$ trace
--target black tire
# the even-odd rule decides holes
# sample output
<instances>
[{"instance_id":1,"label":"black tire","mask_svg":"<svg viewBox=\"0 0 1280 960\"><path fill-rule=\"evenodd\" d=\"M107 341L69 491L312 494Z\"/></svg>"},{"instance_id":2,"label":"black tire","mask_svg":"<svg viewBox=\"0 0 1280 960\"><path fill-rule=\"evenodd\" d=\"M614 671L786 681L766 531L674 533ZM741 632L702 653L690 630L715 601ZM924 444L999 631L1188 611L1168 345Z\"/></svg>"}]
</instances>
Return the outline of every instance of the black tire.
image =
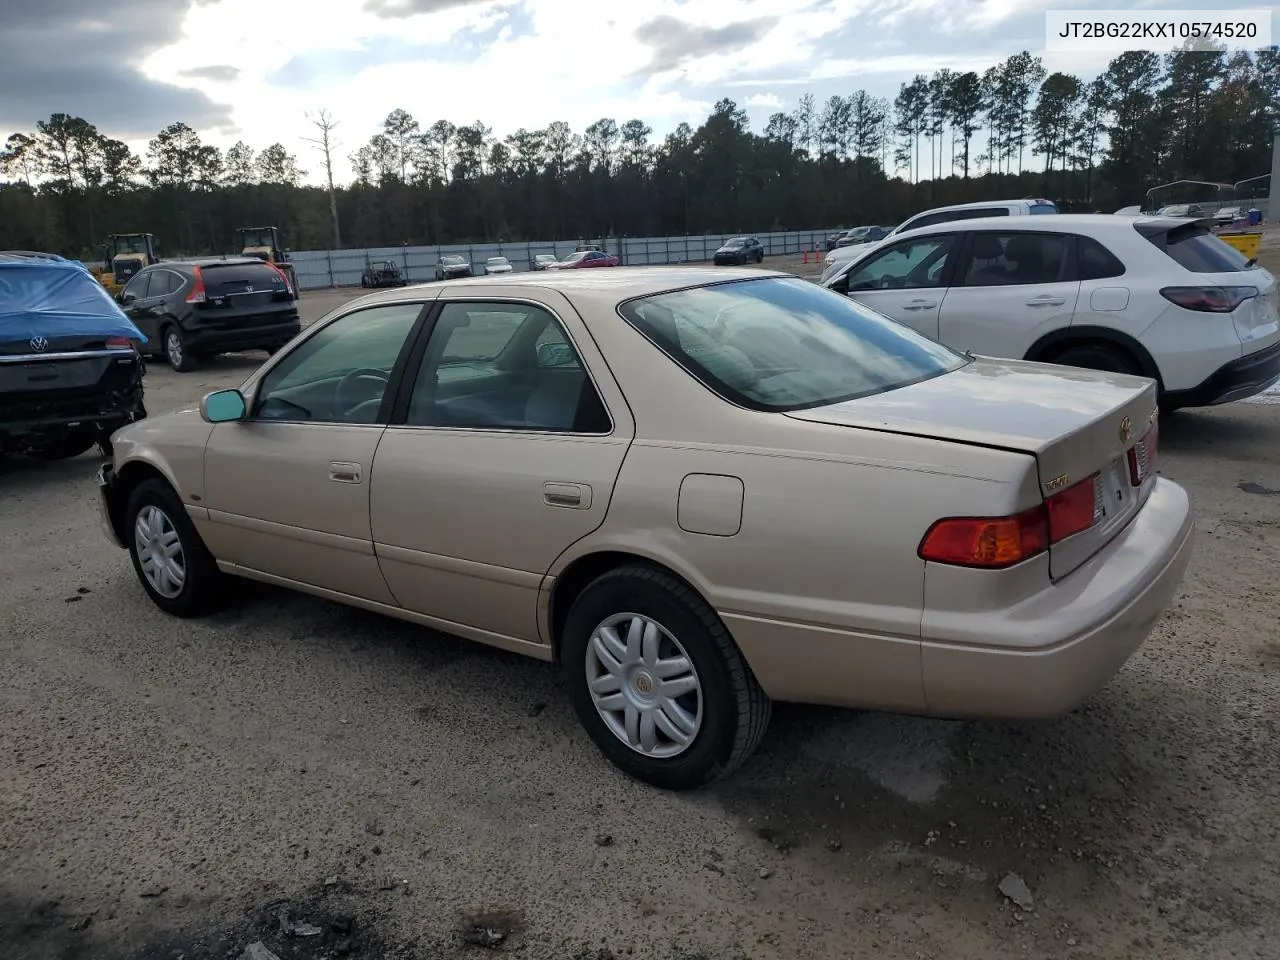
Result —
<instances>
[{"instance_id":1,"label":"black tire","mask_svg":"<svg viewBox=\"0 0 1280 960\"><path fill-rule=\"evenodd\" d=\"M27 454L33 459L45 462L53 462L73 458L84 453L94 446L97 440L91 432L74 430L28 449Z\"/></svg>"},{"instance_id":2,"label":"black tire","mask_svg":"<svg viewBox=\"0 0 1280 960\"><path fill-rule=\"evenodd\" d=\"M185 336L180 326L174 322L163 326L160 334L161 346L165 360L175 372L189 372L195 369L196 363L196 358L188 347Z\"/></svg>"},{"instance_id":3,"label":"black tire","mask_svg":"<svg viewBox=\"0 0 1280 960\"><path fill-rule=\"evenodd\" d=\"M1078 367L1098 371L1136 375L1141 375L1141 371L1137 363L1127 352L1106 344L1093 343L1072 346L1052 355L1048 362L1061 365Z\"/></svg>"},{"instance_id":4,"label":"black tire","mask_svg":"<svg viewBox=\"0 0 1280 960\"><path fill-rule=\"evenodd\" d=\"M717 614L690 588L665 572L641 563L611 570L589 585L574 602L564 627L560 652L560 669L579 720L607 758L623 771L641 781L663 789L682 790L698 788L731 773L747 759L762 740L770 719L771 705ZM656 621L680 642L696 673L701 686L702 722L692 741L682 752L667 758L648 757L624 743L608 726L594 705L588 685L586 658L592 634L608 617L630 612Z\"/></svg>"},{"instance_id":5,"label":"black tire","mask_svg":"<svg viewBox=\"0 0 1280 960\"><path fill-rule=\"evenodd\" d=\"M213 558L197 532L179 498L166 481L157 478L144 481L133 490L126 504L124 534L130 556L139 581L154 603L164 611L179 617L195 617L214 609L220 597L224 579ZM154 587L144 572L136 530L139 514L147 507L157 508L176 534L181 548L181 565L184 575L181 588L175 595L167 596Z\"/></svg>"},{"instance_id":6,"label":"black tire","mask_svg":"<svg viewBox=\"0 0 1280 960\"><path fill-rule=\"evenodd\" d=\"M764 257L763 251L762 250L758 251L757 250L756 261L758 264L762 264Z\"/></svg>"}]
</instances>

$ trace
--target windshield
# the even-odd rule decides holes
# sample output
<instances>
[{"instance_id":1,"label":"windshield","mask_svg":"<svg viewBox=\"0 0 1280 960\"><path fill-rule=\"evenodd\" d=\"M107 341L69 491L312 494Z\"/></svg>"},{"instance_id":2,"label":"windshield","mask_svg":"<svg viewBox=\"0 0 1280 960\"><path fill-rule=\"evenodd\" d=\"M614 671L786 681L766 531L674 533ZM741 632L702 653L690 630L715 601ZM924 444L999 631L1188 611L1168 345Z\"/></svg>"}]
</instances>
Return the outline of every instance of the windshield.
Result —
<instances>
[{"instance_id":1,"label":"windshield","mask_svg":"<svg viewBox=\"0 0 1280 960\"><path fill-rule=\"evenodd\" d=\"M953 371L968 362L963 356L851 300L799 278L772 278L727 282L646 297L624 303L619 309L621 316L701 382L725 400L755 410L778 412L821 406L892 390Z\"/></svg>"},{"instance_id":2,"label":"windshield","mask_svg":"<svg viewBox=\"0 0 1280 960\"><path fill-rule=\"evenodd\" d=\"M147 244L145 236L133 236L131 237L118 237L115 241L116 250L118 254L125 253L147 253Z\"/></svg>"},{"instance_id":3,"label":"windshield","mask_svg":"<svg viewBox=\"0 0 1280 960\"><path fill-rule=\"evenodd\" d=\"M441 257L441 262L446 265L460 265L464 263L462 256L452 255Z\"/></svg>"},{"instance_id":4,"label":"windshield","mask_svg":"<svg viewBox=\"0 0 1280 960\"><path fill-rule=\"evenodd\" d=\"M732 238L726 241L723 247L729 249L736 249L745 246L745 238L739 238Z\"/></svg>"},{"instance_id":5,"label":"windshield","mask_svg":"<svg viewBox=\"0 0 1280 960\"><path fill-rule=\"evenodd\" d=\"M563 262L568 263L578 262L586 257L587 251L576 252L567 256Z\"/></svg>"},{"instance_id":6,"label":"windshield","mask_svg":"<svg viewBox=\"0 0 1280 960\"><path fill-rule=\"evenodd\" d=\"M1148 238L1184 268L1195 273L1222 273L1241 272L1253 268L1253 261L1199 224L1190 223Z\"/></svg>"},{"instance_id":7,"label":"windshield","mask_svg":"<svg viewBox=\"0 0 1280 960\"><path fill-rule=\"evenodd\" d=\"M268 247L273 245L270 230L246 230L243 234L243 247L263 246Z\"/></svg>"},{"instance_id":8,"label":"windshield","mask_svg":"<svg viewBox=\"0 0 1280 960\"><path fill-rule=\"evenodd\" d=\"M500 265L507 264L508 260L504 257L492 257L487 260L488 265Z\"/></svg>"},{"instance_id":9,"label":"windshield","mask_svg":"<svg viewBox=\"0 0 1280 960\"><path fill-rule=\"evenodd\" d=\"M1051 203L1035 203L1030 206L1029 211L1031 215L1044 214L1056 214L1058 211L1055 205Z\"/></svg>"}]
</instances>

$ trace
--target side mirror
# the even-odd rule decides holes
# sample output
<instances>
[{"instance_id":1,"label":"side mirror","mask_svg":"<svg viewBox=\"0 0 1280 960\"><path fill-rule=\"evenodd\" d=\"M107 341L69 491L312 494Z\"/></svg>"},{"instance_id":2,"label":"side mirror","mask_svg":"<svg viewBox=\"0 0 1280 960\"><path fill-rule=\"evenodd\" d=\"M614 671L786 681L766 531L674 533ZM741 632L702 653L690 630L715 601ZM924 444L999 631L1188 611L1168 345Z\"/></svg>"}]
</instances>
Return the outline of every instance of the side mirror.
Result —
<instances>
[{"instance_id":1,"label":"side mirror","mask_svg":"<svg viewBox=\"0 0 1280 960\"><path fill-rule=\"evenodd\" d=\"M117 297L118 302L124 305L134 302L137 298L135 294L127 293L122 291Z\"/></svg>"},{"instance_id":2,"label":"side mirror","mask_svg":"<svg viewBox=\"0 0 1280 960\"><path fill-rule=\"evenodd\" d=\"M200 401L200 414L205 421L211 423L231 422L245 420L247 413L247 405L244 397L237 388L210 392Z\"/></svg>"},{"instance_id":3,"label":"side mirror","mask_svg":"<svg viewBox=\"0 0 1280 960\"><path fill-rule=\"evenodd\" d=\"M553 367L567 365L573 362L573 352L569 343L559 342L540 343L537 348L537 366L542 367Z\"/></svg>"}]
</instances>

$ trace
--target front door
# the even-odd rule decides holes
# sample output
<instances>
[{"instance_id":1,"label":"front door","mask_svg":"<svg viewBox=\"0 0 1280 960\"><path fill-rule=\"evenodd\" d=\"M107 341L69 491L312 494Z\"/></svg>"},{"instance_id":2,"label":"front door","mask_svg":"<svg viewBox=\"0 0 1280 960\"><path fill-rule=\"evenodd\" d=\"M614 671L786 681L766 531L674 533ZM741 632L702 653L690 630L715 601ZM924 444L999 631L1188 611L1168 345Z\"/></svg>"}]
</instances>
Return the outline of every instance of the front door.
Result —
<instances>
[{"instance_id":1,"label":"front door","mask_svg":"<svg viewBox=\"0 0 1280 960\"><path fill-rule=\"evenodd\" d=\"M386 423L387 390L395 365L424 309L423 303L400 303L359 309L332 321L302 341L267 372L253 392L248 420L216 425L205 450L205 493L210 522L202 533L215 556L243 567L302 584L384 603L393 603L374 556L369 517L370 470Z\"/></svg>"},{"instance_id":2,"label":"front door","mask_svg":"<svg viewBox=\"0 0 1280 960\"><path fill-rule=\"evenodd\" d=\"M994 357L1022 359L1043 334L1070 326L1081 287L1073 265L1072 235L1064 233L1005 230L972 232L941 307L939 340L954 349Z\"/></svg>"},{"instance_id":3,"label":"front door","mask_svg":"<svg viewBox=\"0 0 1280 960\"><path fill-rule=\"evenodd\" d=\"M934 339L938 339L938 317L955 252L959 244L959 234L946 233L901 240L879 249L849 271L842 286L843 292L874 310Z\"/></svg>"},{"instance_id":4,"label":"front door","mask_svg":"<svg viewBox=\"0 0 1280 960\"><path fill-rule=\"evenodd\" d=\"M444 302L418 367L409 401L387 429L374 461L371 495L373 539L387 583L400 606L437 619L444 630L459 624L481 639L538 641L537 602L540 583L560 553L602 524L633 430L632 421L591 339L568 303L547 292L548 305L493 299Z\"/></svg>"}]
</instances>

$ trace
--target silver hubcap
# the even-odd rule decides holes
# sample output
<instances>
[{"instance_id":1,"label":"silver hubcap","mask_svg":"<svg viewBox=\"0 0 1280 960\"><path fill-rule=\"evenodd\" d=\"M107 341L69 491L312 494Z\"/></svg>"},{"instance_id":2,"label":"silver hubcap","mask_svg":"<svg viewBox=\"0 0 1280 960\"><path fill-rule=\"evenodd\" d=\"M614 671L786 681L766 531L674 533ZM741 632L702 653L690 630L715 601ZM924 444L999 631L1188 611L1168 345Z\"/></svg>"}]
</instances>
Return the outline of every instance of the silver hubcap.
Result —
<instances>
[{"instance_id":1,"label":"silver hubcap","mask_svg":"<svg viewBox=\"0 0 1280 960\"><path fill-rule=\"evenodd\" d=\"M613 734L638 753L655 758L669 758L684 752L693 742L699 732L703 716L703 700L700 681L688 655L676 638L657 622L633 612L610 616L593 631L586 650L585 665L588 688L597 711Z\"/></svg>"},{"instance_id":2,"label":"silver hubcap","mask_svg":"<svg viewBox=\"0 0 1280 960\"><path fill-rule=\"evenodd\" d=\"M171 365L177 366L181 364L183 359L183 348L181 340L176 332L170 331L166 337L166 348Z\"/></svg>"},{"instance_id":3,"label":"silver hubcap","mask_svg":"<svg viewBox=\"0 0 1280 960\"><path fill-rule=\"evenodd\" d=\"M163 597L170 599L177 597L185 583L185 559L180 538L170 519L161 509L153 505L146 505L139 512L134 526L135 548L143 575L152 588Z\"/></svg>"}]
</instances>

